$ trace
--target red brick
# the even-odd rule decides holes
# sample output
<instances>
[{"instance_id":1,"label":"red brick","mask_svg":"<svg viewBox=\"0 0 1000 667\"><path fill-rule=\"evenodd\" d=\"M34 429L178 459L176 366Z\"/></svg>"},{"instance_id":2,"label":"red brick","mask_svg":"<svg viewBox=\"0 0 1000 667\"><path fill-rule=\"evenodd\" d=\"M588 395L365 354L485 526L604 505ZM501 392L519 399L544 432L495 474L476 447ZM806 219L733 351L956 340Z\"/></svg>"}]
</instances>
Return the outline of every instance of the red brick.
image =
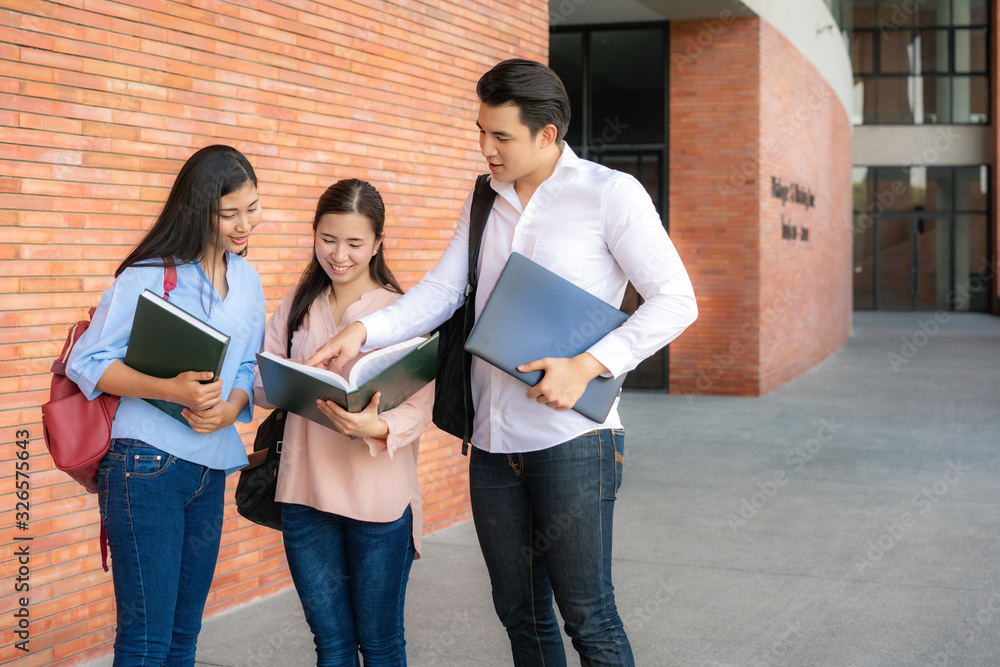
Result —
<instances>
[{"instance_id":1,"label":"red brick","mask_svg":"<svg viewBox=\"0 0 1000 667\"><path fill-rule=\"evenodd\" d=\"M17 65L18 80L0 78L0 124L20 128L19 144L0 143L0 221L12 242L0 247L0 325L7 327L0 338L0 429L31 428L38 518L38 594L48 609L66 609L55 624L51 611L35 626L38 664L66 664L99 656L113 638L110 578L98 569L94 500L53 468L40 440L39 407L47 395L47 362L61 346L66 327L98 299L116 265L154 220L183 160L204 144L226 141L245 151L257 170L266 215L250 259L261 274L272 313L279 298L293 286L311 251L309 223L315 200L325 186L348 175L369 179L381 189L390 207L389 244L401 280L412 285L435 261L451 236L456 214L481 166L474 131L474 82L494 62L514 54L545 60L547 44L546 5L539 0L510 2L502 18L483 7L441 2L406 4L393 0L376 9L355 2L297 7L265 0L254 10L236 3L193 8L190 3L156 0L143 6L96 0L79 9L73 4L20 0L0 12L0 60ZM208 614L291 586L279 535L234 517L231 477L218 580ZM434 431L427 437L421 470L434 494L428 507L427 532L468 516L467 467L453 440ZM245 442L252 442L253 426L240 426Z\"/></svg>"},{"instance_id":2,"label":"red brick","mask_svg":"<svg viewBox=\"0 0 1000 667\"><path fill-rule=\"evenodd\" d=\"M850 285L841 269L850 262L850 203L836 197L810 211L783 209L812 231L810 243L794 243L780 239L781 202L770 195L770 179L773 174L786 183L799 183L817 193L846 191L850 173L850 128L848 118L826 83L807 60L770 25L757 19L737 19L695 57L687 56L686 47L704 28L699 22L671 23L671 127L670 232L691 276L701 307L698 321L671 346L671 390L676 393L764 394L797 376L842 346L848 334L851 311ZM789 115L818 91L828 100L822 111L808 114L803 123L788 123ZM780 309L784 297L794 302L794 308Z\"/></svg>"}]
</instances>

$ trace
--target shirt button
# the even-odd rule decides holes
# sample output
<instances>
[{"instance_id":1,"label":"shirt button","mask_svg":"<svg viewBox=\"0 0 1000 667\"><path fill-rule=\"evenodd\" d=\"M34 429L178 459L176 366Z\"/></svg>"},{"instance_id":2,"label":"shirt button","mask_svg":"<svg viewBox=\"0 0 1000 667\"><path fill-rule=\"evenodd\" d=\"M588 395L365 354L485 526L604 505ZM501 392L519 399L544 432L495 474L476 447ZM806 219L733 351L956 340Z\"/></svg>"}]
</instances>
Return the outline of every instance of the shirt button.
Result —
<instances>
[{"instance_id":1,"label":"shirt button","mask_svg":"<svg viewBox=\"0 0 1000 667\"><path fill-rule=\"evenodd\" d=\"M495 416L498 415L498 410L494 409L493 411L493 415Z\"/></svg>"}]
</instances>

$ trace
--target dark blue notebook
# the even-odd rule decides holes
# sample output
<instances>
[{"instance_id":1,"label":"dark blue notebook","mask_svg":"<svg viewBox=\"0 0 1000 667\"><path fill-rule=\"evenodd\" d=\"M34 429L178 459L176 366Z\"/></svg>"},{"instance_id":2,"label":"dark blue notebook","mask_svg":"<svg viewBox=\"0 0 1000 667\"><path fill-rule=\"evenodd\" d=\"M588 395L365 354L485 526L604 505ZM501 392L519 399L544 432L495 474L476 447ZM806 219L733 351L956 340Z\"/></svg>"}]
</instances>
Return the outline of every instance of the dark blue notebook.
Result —
<instances>
[{"instance_id":1,"label":"dark blue notebook","mask_svg":"<svg viewBox=\"0 0 1000 667\"><path fill-rule=\"evenodd\" d=\"M543 376L543 371L524 373L517 371L518 365L546 357L572 357L585 351L627 320L628 315L574 284L516 252L511 254L465 346L466 350L531 386L537 384ZM617 378L598 377L592 380L573 409L598 423L604 422L619 393L625 374Z\"/></svg>"}]
</instances>

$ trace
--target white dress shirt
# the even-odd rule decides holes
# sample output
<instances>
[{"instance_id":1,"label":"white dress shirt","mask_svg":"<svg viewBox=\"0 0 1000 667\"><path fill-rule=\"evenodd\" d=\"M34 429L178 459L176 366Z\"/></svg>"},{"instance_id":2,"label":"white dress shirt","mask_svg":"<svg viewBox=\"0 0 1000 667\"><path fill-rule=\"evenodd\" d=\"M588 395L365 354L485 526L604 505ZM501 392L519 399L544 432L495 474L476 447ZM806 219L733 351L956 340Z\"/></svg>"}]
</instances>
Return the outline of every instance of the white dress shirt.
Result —
<instances>
[{"instance_id":1,"label":"white dress shirt","mask_svg":"<svg viewBox=\"0 0 1000 667\"><path fill-rule=\"evenodd\" d=\"M551 176L537 188L523 211L512 182L490 181L497 194L485 229L475 307L477 320L511 252L518 252L619 308L629 280L645 301L624 324L591 347L588 351L616 377L635 368L638 364L681 334L698 316L691 281L646 191L634 177L579 158L566 144ZM570 410L558 411L527 397L529 386L474 356L472 367L472 392L476 410L472 445L493 453L531 452L551 447L598 428L622 428L616 402L603 425ZM461 304L467 277L471 193L462 209L455 233L437 265L413 288L393 304L361 319L368 336L363 351L379 348L431 331L448 319Z\"/></svg>"}]
</instances>

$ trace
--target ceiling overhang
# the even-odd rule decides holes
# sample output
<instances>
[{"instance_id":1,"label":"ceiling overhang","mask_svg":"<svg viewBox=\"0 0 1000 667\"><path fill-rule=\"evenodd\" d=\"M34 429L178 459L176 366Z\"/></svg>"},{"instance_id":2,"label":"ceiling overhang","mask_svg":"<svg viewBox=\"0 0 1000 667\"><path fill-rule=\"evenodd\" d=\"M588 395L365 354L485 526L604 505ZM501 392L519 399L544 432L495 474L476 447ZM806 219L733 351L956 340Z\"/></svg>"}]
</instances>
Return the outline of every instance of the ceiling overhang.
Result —
<instances>
[{"instance_id":1,"label":"ceiling overhang","mask_svg":"<svg viewBox=\"0 0 1000 667\"><path fill-rule=\"evenodd\" d=\"M757 14L740 0L699 0L695 2L688 0L549 0L550 25L556 27L578 25L632 23L663 21L685 21L701 19L741 17L751 17Z\"/></svg>"}]
</instances>

